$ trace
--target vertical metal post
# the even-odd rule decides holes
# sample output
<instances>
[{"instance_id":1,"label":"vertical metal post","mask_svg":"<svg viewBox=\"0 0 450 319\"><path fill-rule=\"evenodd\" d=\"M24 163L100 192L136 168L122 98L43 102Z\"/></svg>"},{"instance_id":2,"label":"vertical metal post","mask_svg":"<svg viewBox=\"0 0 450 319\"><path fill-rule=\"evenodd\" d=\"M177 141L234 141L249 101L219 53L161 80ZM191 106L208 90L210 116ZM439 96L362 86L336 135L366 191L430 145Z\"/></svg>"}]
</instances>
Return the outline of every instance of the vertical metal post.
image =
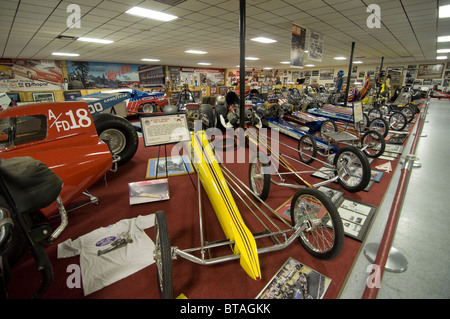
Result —
<instances>
[{"instance_id":1,"label":"vertical metal post","mask_svg":"<svg viewBox=\"0 0 450 319\"><path fill-rule=\"evenodd\" d=\"M352 69L353 55L355 46L355 42L352 42L351 52L350 56L349 67L348 71L347 80L346 89L344 93L344 107L348 106L347 105L348 99L348 94L350 85L350 81L351 77Z\"/></svg>"},{"instance_id":2,"label":"vertical metal post","mask_svg":"<svg viewBox=\"0 0 450 319\"><path fill-rule=\"evenodd\" d=\"M245 47L246 25L246 0L239 0L240 8L240 18L239 22L240 34L240 60L239 67L240 73L239 78L239 82L240 110L239 114L240 122L240 127L244 129L245 107Z\"/></svg>"}]
</instances>

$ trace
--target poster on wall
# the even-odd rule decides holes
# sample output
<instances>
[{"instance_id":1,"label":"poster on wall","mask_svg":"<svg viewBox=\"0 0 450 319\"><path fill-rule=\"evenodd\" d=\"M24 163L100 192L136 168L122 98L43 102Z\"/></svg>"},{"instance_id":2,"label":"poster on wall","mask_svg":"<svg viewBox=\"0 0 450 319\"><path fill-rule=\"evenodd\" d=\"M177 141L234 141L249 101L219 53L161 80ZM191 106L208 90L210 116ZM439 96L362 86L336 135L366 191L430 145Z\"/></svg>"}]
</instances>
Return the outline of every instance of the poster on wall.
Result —
<instances>
[{"instance_id":1,"label":"poster on wall","mask_svg":"<svg viewBox=\"0 0 450 319\"><path fill-rule=\"evenodd\" d=\"M294 24L292 26L291 55L290 60L290 67L294 67L303 68L303 64L304 60L306 35L306 29Z\"/></svg>"},{"instance_id":2,"label":"poster on wall","mask_svg":"<svg viewBox=\"0 0 450 319\"><path fill-rule=\"evenodd\" d=\"M437 79L442 78L444 67L444 63L441 63L437 64L419 64L417 76L418 79Z\"/></svg>"},{"instance_id":3,"label":"poster on wall","mask_svg":"<svg viewBox=\"0 0 450 319\"><path fill-rule=\"evenodd\" d=\"M68 89L85 89L96 88L100 89L127 88L146 87L158 84L164 84L164 74L162 66L154 66L135 64L109 63L99 62L72 61L66 61L67 72L69 79Z\"/></svg>"},{"instance_id":4,"label":"poster on wall","mask_svg":"<svg viewBox=\"0 0 450 319\"><path fill-rule=\"evenodd\" d=\"M0 91L34 91L61 90L64 81L60 61L49 60L5 59L0 59Z\"/></svg>"},{"instance_id":5,"label":"poster on wall","mask_svg":"<svg viewBox=\"0 0 450 319\"><path fill-rule=\"evenodd\" d=\"M322 62L323 46L323 36L319 34L312 31L311 32L309 43L308 58L308 60L316 61L318 62Z\"/></svg>"}]
</instances>

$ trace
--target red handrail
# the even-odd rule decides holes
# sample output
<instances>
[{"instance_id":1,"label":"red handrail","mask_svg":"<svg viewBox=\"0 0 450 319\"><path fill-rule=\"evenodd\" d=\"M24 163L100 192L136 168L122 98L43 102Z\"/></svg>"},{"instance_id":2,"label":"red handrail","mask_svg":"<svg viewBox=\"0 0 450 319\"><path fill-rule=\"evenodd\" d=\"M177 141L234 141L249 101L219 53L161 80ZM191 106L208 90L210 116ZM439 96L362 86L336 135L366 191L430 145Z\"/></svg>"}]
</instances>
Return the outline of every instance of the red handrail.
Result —
<instances>
[{"instance_id":1,"label":"red handrail","mask_svg":"<svg viewBox=\"0 0 450 319\"><path fill-rule=\"evenodd\" d=\"M392 244L405 195L407 188L412 166L413 166L414 162L416 147L423 128L424 121L428 110L430 97L430 92L428 92L422 113L418 120L415 136L409 154L405 160L404 166L403 166L397 188L383 235L374 264L380 267L373 267L370 277L374 274L378 270L377 278L382 279L386 264ZM375 299L379 290L379 285L373 285L373 287L366 286L362 299Z\"/></svg>"}]
</instances>

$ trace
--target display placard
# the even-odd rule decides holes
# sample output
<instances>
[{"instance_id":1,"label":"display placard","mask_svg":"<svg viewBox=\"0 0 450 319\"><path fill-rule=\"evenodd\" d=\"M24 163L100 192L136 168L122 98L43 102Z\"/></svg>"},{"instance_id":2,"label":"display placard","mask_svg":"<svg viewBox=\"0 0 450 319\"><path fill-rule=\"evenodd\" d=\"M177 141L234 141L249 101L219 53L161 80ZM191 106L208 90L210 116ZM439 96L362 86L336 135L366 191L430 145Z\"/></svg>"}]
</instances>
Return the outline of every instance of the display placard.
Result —
<instances>
[{"instance_id":1,"label":"display placard","mask_svg":"<svg viewBox=\"0 0 450 319\"><path fill-rule=\"evenodd\" d=\"M363 113L362 101L358 101L353 103L353 110L354 122L355 124L358 123L362 122L364 120Z\"/></svg>"},{"instance_id":2,"label":"display placard","mask_svg":"<svg viewBox=\"0 0 450 319\"><path fill-rule=\"evenodd\" d=\"M144 142L144 147L172 144L180 142L190 141L190 132L188 128L186 114L182 113L177 114L149 116L140 118Z\"/></svg>"}]
</instances>

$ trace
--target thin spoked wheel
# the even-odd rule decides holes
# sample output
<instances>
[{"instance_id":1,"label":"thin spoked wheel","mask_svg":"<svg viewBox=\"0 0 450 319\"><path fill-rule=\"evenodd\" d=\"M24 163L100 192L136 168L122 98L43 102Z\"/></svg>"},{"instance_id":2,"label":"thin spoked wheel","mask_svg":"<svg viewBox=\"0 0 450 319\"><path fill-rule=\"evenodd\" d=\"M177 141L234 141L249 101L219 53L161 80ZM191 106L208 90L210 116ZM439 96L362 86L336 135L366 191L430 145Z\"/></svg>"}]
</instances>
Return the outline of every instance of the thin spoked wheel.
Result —
<instances>
[{"instance_id":1,"label":"thin spoked wheel","mask_svg":"<svg viewBox=\"0 0 450 319\"><path fill-rule=\"evenodd\" d=\"M413 109L410 107L406 106L401 108L401 112L406 116L408 124L409 123L414 119L415 113Z\"/></svg>"},{"instance_id":2,"label":"thin spoked wheel","mask_svg":"<svg viewBox=\"0 0 450 319\"><path fill-rule=\"evenodd\" d=\"M258 153L252 156L249 166L249 184L250 188L254 195L258 197L262 200L267 199L270 189L271 178L270 173L270 164L268 156L262 153Z\"/></svg>"},{"instance_id":3,"label":"thin spoked wheel","mask_svg":"<svg viewBox=\"0 0 450 319\"><path fill-rule=\"evenodd\" d=\"M376 158L380 156L384 153L386 145L384 138L379 132L375 131L367 131L363 136L361 140L361 148L364 154L369 157L372 158Z\"/></svg>"},{"instance_id":4,"label":"thin spoked wheel","mask_svg":"<svg viewBox=\"0 0 450 319\"><path fill-rule=\"evenodd\" d=\"M155 243L154 258L157 268L157 277L161 298L166 299L173 299L173 284L172 261L172 256L169 235L166 217L164 211L158 211L155 215Z\"/></svg>"},{"instance_id":5,"label":"thin spoked wheel","mask_svg":"<svg viewBox=\"0 0 450 319\"><path fill-rule=\"evenodd\" d=\"M325 194L315 189L309 188L297 190L292 200L290 209L292 226L304 229L297 238L308 253L319 259L332 259L339 255L342 249L344 241L344 233L342 221L335 206Z\"/></svg>"},{"instance_id":6,"label":"thin spoked wheel","mask_svg":"<svg viewBox=\"0 0 450 319\"><path fill-rule=\"evenodd\" d=\"M389 131L389 125L386 120L382 119L384 118L379 117L372 120L369 125L369 130L379 132L384 137L386 137Z\"/></svg>"},{"instance_id":7,"label":"thin spoked wheel","mask_svg":"<svg viewBox=\"0 0 450 319\"><path fill-rule=\"evenodd\" d=\"M370 181L371 173L370 165L365 155L358 149L352 146L345 146L338 151L334 158L334 163L335 173L339 176L338 181L343 188L351 192L357 192L366 188Z\"/></svg>"},{"instance_id":8,"label":"thin spoked wheel","mask_svg":"<svg viewBox=\"0 0 450 319\"><path fill-rule=\"evenodd\" d=\"M305 134L300 138L298 146L298 154L300 159L303 163L308 164L312 163L317 155L317 144L314 137L310 134Z\"/></svg>"},{"instance_id":9,"label":"thin spoked wheel","mask_svg":"<svg viewBox=\"0 0 450 319\"><path fill-rule=\"evenodd\" d=\"M394 111L390 116L389 121L389 127L396 131L402 131L406 126L408 122L407 117L402 113L398 111Z\"/></svg>"},{"instance_id":10,"label":"thin spoked wheel","mask_svg":"<svg viewBox=\"0 0 450 319\"><path fill-rule=\"evenodd\" d=\"M333 120L327 120L323 122L320 128L320 133L322 138L326 138L326 133L329 132L337 132L338 130L338 128L336 124Z\"/></svg>"}]
</instances>

